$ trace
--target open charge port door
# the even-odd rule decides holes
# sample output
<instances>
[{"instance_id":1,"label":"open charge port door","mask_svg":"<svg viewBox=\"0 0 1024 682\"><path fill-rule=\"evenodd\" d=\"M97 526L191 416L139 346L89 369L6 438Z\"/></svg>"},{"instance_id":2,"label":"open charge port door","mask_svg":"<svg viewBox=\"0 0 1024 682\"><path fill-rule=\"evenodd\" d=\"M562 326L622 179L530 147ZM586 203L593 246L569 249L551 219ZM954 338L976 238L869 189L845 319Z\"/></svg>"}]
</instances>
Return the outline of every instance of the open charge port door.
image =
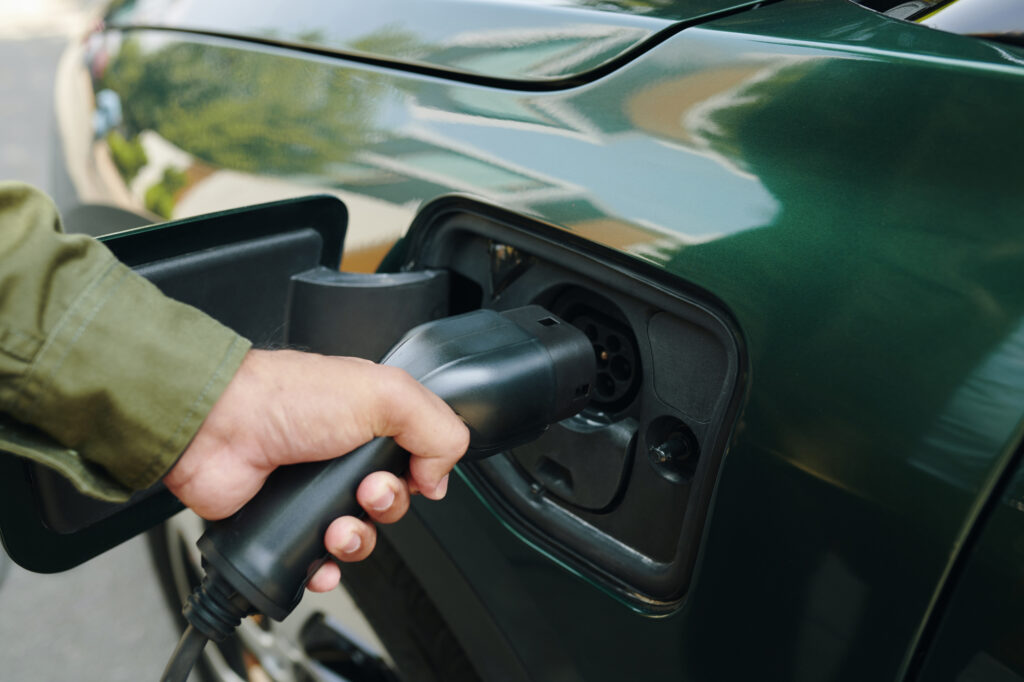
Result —
<instances>
[{"instance_id":1,"label":"open charge port door","mask_svg":"<svg viewBox=\"0 0 1024 682\"><path fill-rule=\"evenodd\" d=\"M451 282L451 313L478 307L505 309L537 303L584 331L592 343L598 370L590 404L581 414L553 426L538 440L491 459L461 465L476 493L510 526L529 541L644 611L663 614L680 606L689 583L714 482L737 405L743 362L730 316L692 290L665 281L652 266L519 215L461 198L444 198L425 207L409 231L403 270L446 270Z\"/></svg>"}]
</instances>

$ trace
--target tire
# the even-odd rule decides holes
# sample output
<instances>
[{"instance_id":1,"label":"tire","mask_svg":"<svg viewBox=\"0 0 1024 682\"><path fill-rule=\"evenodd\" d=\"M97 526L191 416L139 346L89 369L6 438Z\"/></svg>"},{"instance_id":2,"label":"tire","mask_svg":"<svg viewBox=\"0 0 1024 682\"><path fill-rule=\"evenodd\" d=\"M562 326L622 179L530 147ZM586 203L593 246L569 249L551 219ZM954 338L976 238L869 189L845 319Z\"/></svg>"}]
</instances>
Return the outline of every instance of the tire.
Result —
<instances>
[{"instance_id":1,"label":"tire","mask_svg":"<svg viewBox=\"0 0 1024 682\"><path fill-rule=\"evenodd\" d=\"M427 594L383 535L378 536L377 546L370 558L357 564L342 564L342 588L322 595L307 594L295 611L281 624L259 616L245 619L234 636L218 644L208 644L192 677L210 682L246 682L250 680L271 680L275 682L303 682L348 680L352 682L477 682L479 677ZM147 534L152 559L169 608L179 626L185 626L180 606L202 576L195 542L204 527L201 519L186 510Z\"/></svg>"}]
</instances>

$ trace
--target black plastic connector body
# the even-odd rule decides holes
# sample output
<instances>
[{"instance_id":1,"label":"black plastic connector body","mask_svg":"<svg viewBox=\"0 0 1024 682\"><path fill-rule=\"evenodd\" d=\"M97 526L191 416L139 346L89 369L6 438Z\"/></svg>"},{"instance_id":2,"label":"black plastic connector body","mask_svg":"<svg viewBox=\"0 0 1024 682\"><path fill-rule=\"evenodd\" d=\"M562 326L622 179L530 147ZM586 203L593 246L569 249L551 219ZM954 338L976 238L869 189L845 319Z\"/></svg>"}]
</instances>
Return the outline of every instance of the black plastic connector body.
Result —
<instances>
[{"instance_id":1,"label":"black plastic connector body","mask_svg":"<svg viewBox=\"0 0 1024 682\"><path fill-rule=\"evenodd\" d=\"M408 333L382 361L404 369L447 402L463 418L472 433L468 457L480 458L529 442L541 434L549 425L578 413L587 403L594 382L595 360L591 343L585 334L536 305L503 312L481 310L420 325ZM197 543L209 568L258 611L280 621L299 603L306 582L327 558L323 542L327 526L338 516L361 514L354 493L365 475L382 469L401 475L408 466L408 455L390 439L378 438L346 455L333 460L283 467L274 472L258 495L232 517L211 524Z\"/></svg>"}]
</instances>

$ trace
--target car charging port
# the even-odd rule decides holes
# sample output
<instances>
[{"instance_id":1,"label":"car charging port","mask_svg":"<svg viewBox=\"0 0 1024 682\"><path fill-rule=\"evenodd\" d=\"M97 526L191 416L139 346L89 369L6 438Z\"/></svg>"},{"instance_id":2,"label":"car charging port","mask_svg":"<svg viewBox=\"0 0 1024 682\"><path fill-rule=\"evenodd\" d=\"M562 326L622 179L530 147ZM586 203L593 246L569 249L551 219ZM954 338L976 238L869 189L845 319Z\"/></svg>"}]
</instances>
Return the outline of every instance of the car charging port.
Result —
<instances>
[{"instance_id":1,"label":"car charging port","mask_svg":"<svg viewBox=\"0 0 1024 682\"><path fill-rule=\"evenodd\" d=\"M588 411L612 415L621 413L635 400L641 385L642 371L636 338L625 317L612 302L600 295L575 287L570 287L557 292L549 307L564 320L583 331L590 340L594 348L597 370L592 398Z\"/></svg>"},{"instance_id":2,"label":"car charging port","mask_svg":"<svg viewBox=\"0 0 1024 682\"><path fill-rule=\"evenodd\" d=\"M452 290L450 311L460 313L473 306L501 311L535 303L577 330L595 370L590 379L589 403L575 416L553 423L539 438L479 462L464 462L459 466L476 495L514 533L643 612L665 614L679 607L689 586L720 464L741 394L741 349L729 312L699 290L628 254L579 238L574 226L552 225L460 196L440 199L424 208L409 231L404 269L447 271ZM543 329L543 317L532 322Z\"/></svg>"}]
</instances>

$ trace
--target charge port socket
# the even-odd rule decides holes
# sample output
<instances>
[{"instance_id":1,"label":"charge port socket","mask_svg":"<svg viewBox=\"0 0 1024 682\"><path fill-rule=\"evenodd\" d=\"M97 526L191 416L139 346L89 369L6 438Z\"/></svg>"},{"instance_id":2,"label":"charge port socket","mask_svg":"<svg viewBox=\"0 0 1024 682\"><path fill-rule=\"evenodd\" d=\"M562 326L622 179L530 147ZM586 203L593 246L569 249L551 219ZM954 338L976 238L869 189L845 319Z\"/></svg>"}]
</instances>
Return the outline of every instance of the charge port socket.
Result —
<instances>
[{"instance_id":1,"label":"charge port socket","mask_svg":"<svg viewBox=\"0 0 1024 682\"><path fill-rule=\"evenodd\" d=\"M615 304L601 295L576 287L567 287L553 295L542 296L546 305L562 319L583 331L590 340L594 348L596 361L596 375L594 389L588 410L613 415L623 412L636 398L640 388L643 372L636 338L624 315Z\"/></svg>"}]
</instances>

